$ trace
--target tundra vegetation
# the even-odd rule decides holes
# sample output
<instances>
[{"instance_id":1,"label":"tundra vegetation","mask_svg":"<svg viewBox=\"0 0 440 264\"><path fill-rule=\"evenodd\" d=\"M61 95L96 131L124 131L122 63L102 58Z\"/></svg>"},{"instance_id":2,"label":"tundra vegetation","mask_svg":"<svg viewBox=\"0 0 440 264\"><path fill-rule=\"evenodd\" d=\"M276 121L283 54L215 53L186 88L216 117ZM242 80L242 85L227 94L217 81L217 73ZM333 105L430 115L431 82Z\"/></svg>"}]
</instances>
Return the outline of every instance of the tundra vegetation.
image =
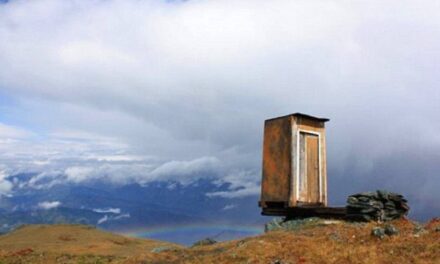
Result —
<instances>
[{"instance_id":1,"label":"tundra vegetation","mask_svg":"<svg viewBox=\"0 0 440 264\"><path fill-rule=\"evenodd\" d=\"M293 263L440 263L440 219L434 219L423 225L404 218L382 223L374 222L352 222L340 220L325 220L317 218L290 220L288 224L272 229L263 234L236 240L205 244L191 247L186 247L166 242L126 237L98 230L92 227L77 225L35 225L22 227L8 234L0 236L0 263L150 263Z\"/></svg>"}]
</instances>

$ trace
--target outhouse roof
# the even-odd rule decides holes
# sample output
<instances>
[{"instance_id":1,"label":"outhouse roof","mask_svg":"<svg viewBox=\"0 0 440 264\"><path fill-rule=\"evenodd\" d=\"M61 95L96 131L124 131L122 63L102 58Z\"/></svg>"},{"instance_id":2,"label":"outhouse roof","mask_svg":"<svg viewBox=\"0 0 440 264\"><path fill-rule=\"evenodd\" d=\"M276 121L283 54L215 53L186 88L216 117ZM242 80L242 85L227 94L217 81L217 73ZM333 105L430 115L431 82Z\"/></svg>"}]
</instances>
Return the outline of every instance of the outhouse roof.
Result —
<instances>
[{"instance_id":1,"label":"outhouse roof","mask_svg":"<svg viewBox=\"0 0 440 264\"><path fill-rule=\"evenodd\" d=\"M304 118L310 119L316 121L322 122L326 122L330 120L331 119L326 118L322 118L309 115L303 114L304 113L300 113L296 112L298 113L294 113L287 115L278 117L269 119L265 121L272 120L292 116Z\"/></svg>"}]
</instances>

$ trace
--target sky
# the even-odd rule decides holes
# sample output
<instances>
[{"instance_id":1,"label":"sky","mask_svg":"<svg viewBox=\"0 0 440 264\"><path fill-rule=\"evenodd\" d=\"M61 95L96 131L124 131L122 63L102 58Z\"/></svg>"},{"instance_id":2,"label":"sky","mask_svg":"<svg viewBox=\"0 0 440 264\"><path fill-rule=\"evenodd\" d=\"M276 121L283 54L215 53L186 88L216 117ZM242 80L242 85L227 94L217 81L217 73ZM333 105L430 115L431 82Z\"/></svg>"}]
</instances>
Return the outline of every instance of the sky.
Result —
<instances>
[{"instance_id":1,"label":"sky","mask_svg":"<svg viewBox=\"0 0 440 264\"><path fill-rule=\"evenodd\" d=\"M435 216L440 208L440 88L440 3L436 1L326 1L196 0L192 1L126 0L59 1L51 0L13 0L0 2L0 193L6 195L12 192L15 184L7 176L25 172L37 173L26 184L37 189L62 183L84 183L101 178L119 184L174 180L186 185L206 176L218 182L231 183L229 191L209 194L232 198L260 194L263 121L269 118L296 112L330 118L327 124L328 174L330 203L344 205L346 196L354 192L383 189L399 192L409 198L412 211L417 215Z\"/></svg>"}]
</instances>

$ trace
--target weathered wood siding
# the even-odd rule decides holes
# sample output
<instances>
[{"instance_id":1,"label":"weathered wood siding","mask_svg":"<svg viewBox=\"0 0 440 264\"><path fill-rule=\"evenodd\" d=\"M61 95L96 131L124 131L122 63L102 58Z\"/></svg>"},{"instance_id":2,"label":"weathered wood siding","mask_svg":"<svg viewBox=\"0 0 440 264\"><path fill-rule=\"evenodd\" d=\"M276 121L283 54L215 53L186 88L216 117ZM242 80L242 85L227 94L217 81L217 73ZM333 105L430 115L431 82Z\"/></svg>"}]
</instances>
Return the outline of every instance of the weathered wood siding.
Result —
<instances>
[{"instance_id":1,"label":"weathered wood siding","mask_svg":"<svg viewBox=\"0 0 440 264\"><path fill-rule=\"evenodd\" d=\"M265 123L263 149L262 189L261 202L272 201L288 202L289 196L291 168L291 118L279 118L277 119L267 120Z\"/></svg>"}]
</instances>

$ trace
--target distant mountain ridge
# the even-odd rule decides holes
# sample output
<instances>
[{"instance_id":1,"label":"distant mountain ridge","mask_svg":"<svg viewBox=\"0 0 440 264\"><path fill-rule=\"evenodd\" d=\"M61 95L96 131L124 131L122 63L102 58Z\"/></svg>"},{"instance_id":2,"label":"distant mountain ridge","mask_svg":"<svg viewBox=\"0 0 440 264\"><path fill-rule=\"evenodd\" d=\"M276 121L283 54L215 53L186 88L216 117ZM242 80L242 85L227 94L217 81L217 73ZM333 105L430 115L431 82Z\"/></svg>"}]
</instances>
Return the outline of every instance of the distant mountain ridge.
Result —
<instances>
[{"instance_id":1,"label":"distant mountain ridge","mask_svg":"<svg viewBox=\"0 0 440 264\"><path fill-rule=\"evenodd\" d=\"M120 232L145 227L192 224L197 223L217 223L252 224L263 219L259 214L256 195L238 198L208 197L206 193L228 191L229 184L218 184L208 179L203 179L187 185L183 185L178 182L153 182L143 186L135 183L124 185L115 185L100 181L91 182L86 184L58 184L48 188L38 189L26 186L14 189L12 195L0 197L0 232L6 232L22 224L41 224L74 223L92 225L105 229ZM14 175L20 181L27 181L33 176L29 174Z\"/></svg>"}]
</instances>

